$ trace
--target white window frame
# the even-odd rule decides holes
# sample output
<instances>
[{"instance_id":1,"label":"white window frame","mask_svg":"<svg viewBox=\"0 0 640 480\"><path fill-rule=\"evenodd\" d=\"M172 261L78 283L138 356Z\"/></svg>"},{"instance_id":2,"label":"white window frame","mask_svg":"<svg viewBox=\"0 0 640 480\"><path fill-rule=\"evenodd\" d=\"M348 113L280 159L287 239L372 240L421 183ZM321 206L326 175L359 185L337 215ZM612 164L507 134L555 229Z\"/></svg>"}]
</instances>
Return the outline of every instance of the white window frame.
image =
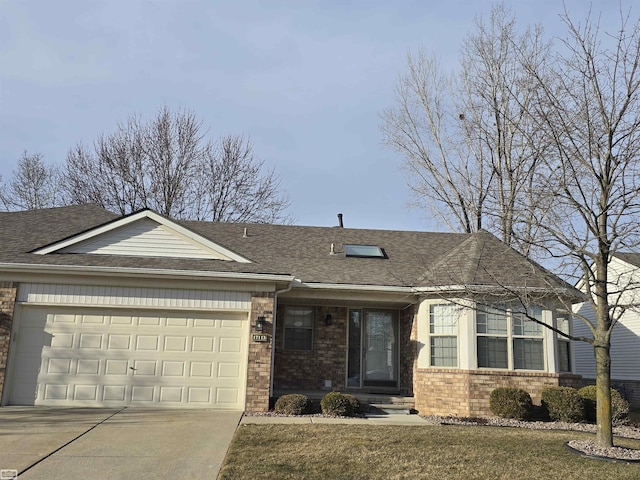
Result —
<instances>
[{"instance_id":1,"label":"white window frame","mask_svg":"<svg viewBox=\"0 0 640 480\"><path fill-rule=\"evenodd\" d=\"M573 369L572 354L572 343L570 339L561 335L556 332L556 339L558 346L557 368L559 373L572 373ZM570 320L571 316L566 312L559 312L556 318L556 328L564 333L571 335L571 322ZM567 362L568 366L567 370L562 369L560 364L561 354L561 349L566 348Z\"/></svg>"},{"instance_id":2,"label":"white window frame","mask_svg":"<svg viewBox=\"0 0 640 480\"><path fill-rule=\"evenodd\" d=\"M309 352L313 351L315 330L315 310L313 307L299 306L284 306L283 335L283 349L287 351ZM303 329L311 331L311 339L309 348L300 349L296 348L287 348L287 330L291 330L293 329ZM290 324L293 320L294 323L296 318L291 316L290 312L297 309L298 310L306 310L310 311L311 321L311 325L309 326Z\"/></svg>"},{"instance_id":3,"label":"white window frame","mask_svg":"<svg viewBox=\"0 0 640 480\"><path fill-rule=\"evenodd\" d=\"M476 364L479 369L541 372L547 371L546 358L546 345L544 331L544 326L530 320L523 314L518 312L512 305L504 305L486 306L477 305L475 310ZM479 338L486 338L499 340L506 343L506 366L494 366L486 365L480 366L480 357ZM541 368L530 368L516 367L516 349L515 345L518 340L528 340L541 343L542 350L540 354ZM542 321L543 308L535 307L528 311L528 314ZM486 328L484 332L480 332L479 323L481 314L486 316L485 324ZM497 320L504 321L504 326L499 330L495 328Z\"/></svg>"},{"instance_id":4,"label":"white window frame","mask_svg":"<svg viewBox=\"0 0 640 480\"><path fill-rule=\"evenodd\" d=\"M461 307L451 303L438 303L429 305L428 323L428 351L429 349L428 363L430 367L439 368L459 368L460 362L459 331ZM438 339L443 339L445 338L454 339L455 347L455 365L439 365L434 362L434 353L433 340ZM449 308L453 311L448 313L451 321L450 324L445 323L440 325L434 323L435 308ZM443 358L441 360L449 359L450 357ZM441 331L434 331L438 329Z\"/></svg>"}]
</instances>

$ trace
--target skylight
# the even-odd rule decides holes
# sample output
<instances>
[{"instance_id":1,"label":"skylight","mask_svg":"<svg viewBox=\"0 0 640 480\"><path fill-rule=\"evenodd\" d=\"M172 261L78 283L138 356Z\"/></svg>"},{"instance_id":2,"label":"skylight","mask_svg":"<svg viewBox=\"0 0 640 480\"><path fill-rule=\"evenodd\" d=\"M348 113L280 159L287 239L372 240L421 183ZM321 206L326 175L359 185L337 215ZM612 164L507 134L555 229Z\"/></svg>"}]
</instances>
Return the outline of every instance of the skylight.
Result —
<instances>
[{"instance_id":1,"label":"skylight","mask_svg":"<svg viewBox=\"0 0 640 480\"><path fill-rule=\"evenodd\" d=\"M344 244L344 250L346 257L373 258L386 258L385 252L380 247L373 245L366 245Z\"/></svg>"}]
</instances>

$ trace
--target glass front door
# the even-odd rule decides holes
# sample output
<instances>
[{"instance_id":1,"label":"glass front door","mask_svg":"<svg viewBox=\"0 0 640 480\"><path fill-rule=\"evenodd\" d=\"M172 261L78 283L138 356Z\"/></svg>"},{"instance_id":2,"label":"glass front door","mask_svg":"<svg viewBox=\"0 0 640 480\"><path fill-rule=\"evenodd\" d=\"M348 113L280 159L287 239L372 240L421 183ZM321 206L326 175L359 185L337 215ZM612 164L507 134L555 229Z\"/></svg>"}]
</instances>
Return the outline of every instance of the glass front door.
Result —
<instances>
[{"instance_id":1,"label":"glass front door","mask_svg":"<svg viewBox=\"0 0 640 480\"><path fill-rule=\"evenodd\" d=\"M348 386L353 387L397 387L397 372L398 346L397 323L395 313L390 311L358 310L351 310L349 318L349 337Z\"/></svg>"}]
</instances>

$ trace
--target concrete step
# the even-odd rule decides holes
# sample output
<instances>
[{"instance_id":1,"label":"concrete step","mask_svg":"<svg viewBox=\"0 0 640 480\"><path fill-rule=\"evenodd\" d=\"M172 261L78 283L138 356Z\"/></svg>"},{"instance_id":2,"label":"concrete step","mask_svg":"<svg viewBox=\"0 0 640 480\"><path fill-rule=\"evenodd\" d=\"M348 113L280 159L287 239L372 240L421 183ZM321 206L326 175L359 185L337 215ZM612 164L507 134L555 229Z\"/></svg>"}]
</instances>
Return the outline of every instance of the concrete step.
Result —
<instances>
[{"instance_id":1,"label":"concrete step","mask_svg":"<svg viewBox=\"0 0 640 480\"><path fill-rule=\"evenodd\" d=\"M406 405L396 404L381 404L369 404L370 414L394 415L410 415L413 409Z\"/></svg>"}]
</instances>

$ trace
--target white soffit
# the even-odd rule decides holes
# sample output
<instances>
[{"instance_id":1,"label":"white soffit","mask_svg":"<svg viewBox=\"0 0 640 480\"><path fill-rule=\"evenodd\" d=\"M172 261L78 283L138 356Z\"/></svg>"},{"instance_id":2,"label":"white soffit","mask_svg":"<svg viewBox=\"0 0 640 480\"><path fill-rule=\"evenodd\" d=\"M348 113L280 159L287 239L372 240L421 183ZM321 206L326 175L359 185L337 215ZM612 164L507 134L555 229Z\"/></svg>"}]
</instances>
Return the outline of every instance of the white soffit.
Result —
<instances>
[{"instance_id":1,"label":"white soffit","mask_svg":"<svg viewBox=\"0 0 640 480\"><path fill-rule=\"evenodd\" d=\"M205 259L212 259L248 263L252 263L243 257L149 210L139 212L35 251L36 254L62 253L159 257Z\"/></svg>"}]
</instances>

